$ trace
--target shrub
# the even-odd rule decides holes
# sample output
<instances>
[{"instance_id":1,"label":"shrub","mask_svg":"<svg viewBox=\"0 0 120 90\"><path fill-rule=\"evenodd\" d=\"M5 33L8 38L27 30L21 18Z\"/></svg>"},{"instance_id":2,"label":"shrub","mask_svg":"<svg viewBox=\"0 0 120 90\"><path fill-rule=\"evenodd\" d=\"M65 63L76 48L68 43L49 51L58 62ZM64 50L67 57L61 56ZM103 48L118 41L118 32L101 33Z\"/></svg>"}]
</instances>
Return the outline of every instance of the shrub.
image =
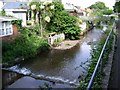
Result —
<instances>
[{"instance_id":1,"label":"shrub","mask_svg":"<svg viewBox=\"0 0 120 90\"><path fill-rule=\"evenodd\" d=\"M3 60L3 64L4 62L13 61L17 58L24 57L26 59L33 57L39 52L44 51L42 50L48 49L49 45L48 46L47 40L43 39L44 38L39 38L36 34L32 32L27 29L23 29L25 30L21 30L21 32L20 36L17 37L14 41L10 42L4 42L3 40L3 44L2 46L3 52L2 51L3 56L2 58Z\"/></svg>"},{"instance_id":2,"label":"shrub","mask_svg":"<svg viewBox=\"0 0 120 90\"><path fill-rule=\"evenodd\" d=\"M61 3L57 3L56 1L55 7L55 11L52 18L50 22L47 26L47 30L51 31L49 32L53 32L64 33L66 37L66 38L73 39L79 39L80 31L80 29L77 25L77 21L78 21L76 17L74 16L70 16L68 12L64 11L63 6L62 7Z\"/></svg>"}]
</instances>

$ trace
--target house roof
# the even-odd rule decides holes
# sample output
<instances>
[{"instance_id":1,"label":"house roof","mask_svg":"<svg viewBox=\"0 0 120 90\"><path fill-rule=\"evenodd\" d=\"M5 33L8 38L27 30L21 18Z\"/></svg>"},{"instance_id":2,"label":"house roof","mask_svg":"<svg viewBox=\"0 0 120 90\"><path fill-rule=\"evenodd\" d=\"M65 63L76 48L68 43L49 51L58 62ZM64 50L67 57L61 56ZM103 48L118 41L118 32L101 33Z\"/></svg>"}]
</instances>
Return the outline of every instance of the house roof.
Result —
<instances>
[{"instance_id":1,"label":"house roof","mask_svg":"<svg viewBox=\"0 0 120 90\"><path fill-rule=\"evenodd\" d=\"M6 2L6 4L1 8L4 9L21 9L23 7L24 8L28 8L27 4L29 3L27 2Z\"/></svg>"},{"instance_id":2,"label":"house roof","mask_svg":"<svg viewBox=\"0 0 120 90\"><path fill-rule=\"evenodd\" d=\"M73 5L68 3L64 4L65 11L66 10L70 11L68 10L72 11L70 10L74 11L75 10Z\"/></svg>"},{"instance_id":3,"label":"house roof","mask_svg":"<svg viewBox=\"0 0 120 90\"><path fill-rule=\"evenodd\" d=\"M6 17L0 16L0 22L7 21L18 20L17 18L10 17Z\"/></svg>"}]
</instances>

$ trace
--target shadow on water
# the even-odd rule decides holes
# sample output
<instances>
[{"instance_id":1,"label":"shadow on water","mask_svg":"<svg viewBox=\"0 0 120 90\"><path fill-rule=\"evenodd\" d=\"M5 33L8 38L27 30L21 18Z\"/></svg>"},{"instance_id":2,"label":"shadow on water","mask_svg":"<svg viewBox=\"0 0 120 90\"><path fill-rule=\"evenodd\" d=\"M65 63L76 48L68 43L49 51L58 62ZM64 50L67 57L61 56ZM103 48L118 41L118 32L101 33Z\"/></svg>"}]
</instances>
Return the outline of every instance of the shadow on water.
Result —
<instances>
[{"instance_id":1,"label":"shadow on water","mask_svg":"<svg viewBox=\"0 0 120 90\"><path fill-rule=\"evenodd\" d=\"M78 84L79 82L78 77L79 79L80 75L84 74L83 76L85 77L87 74L87 72L85 68L87 68L87 64L89 64L89 61L91 57L91 47L95 44L97 44L103 32L104 31L102 31L98 29L93 29L92 31L88 32L88 34L82 39L81 40L79 44L71 49L67 50L54 50L48 51L44 53L39 54L33 59L26 61L14 66L9 68L10 69L14 71L20 72L23 73L31 73L37 76L41 76L43 78L49 79L54 81L57 80L65 81L71 83L71 82L74 83Z\"/></svg>"}]
</instances>

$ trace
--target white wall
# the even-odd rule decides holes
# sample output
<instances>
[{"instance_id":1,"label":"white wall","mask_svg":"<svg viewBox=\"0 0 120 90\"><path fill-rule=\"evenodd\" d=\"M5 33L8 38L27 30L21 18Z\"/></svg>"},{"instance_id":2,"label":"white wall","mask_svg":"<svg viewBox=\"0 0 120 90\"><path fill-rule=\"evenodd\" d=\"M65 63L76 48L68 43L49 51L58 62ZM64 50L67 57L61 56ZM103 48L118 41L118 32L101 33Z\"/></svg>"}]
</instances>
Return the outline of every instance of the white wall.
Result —
<instances>
[{"instance_id":1,"label":"white wall","mask_svg":"<svg viewBox=\"0 0 120 90\"><path fill-rule=\"evenodd\" d=\"M4 2L0 1L0 12L2 9L1 8L3 7L3 3Z\"/></svg>"},{"instance_id":2,"label":"white wall","mask_svg":"<svg viewBox=\"0 0 120 90\"><path fill-rule=\"evenodd\" d=\"M16 11L12 9L10 10L11 9L7 9L5 10L7 15L10 15L22 20L22 26L26 26L26 21L27 23L26 18L26 13L24 12L16 12L18 13L12 11ZM19 11L20 11L20 10L19 9Z\"/></svg>"},{"instance_id":3,"label":"white wall","mask_svg":"<svg viewBox=\"0 0 120 90\"><path fill-rule=\"evenodd\" d=\"M22 20L22 26L26 26L26 13L14 13L14 15L17 19L18 18Z\"/></svg>"},{"instance_id":4,"label":"white wall","mask_svg":"<svg viewBox=\"0 0 120 90\"><path fill-rule=\"evenodd\" d=\"M12 11L6 10L5 9L6 15L9 15L14 16L14 13Z\"/></svg>"}]
</instances>

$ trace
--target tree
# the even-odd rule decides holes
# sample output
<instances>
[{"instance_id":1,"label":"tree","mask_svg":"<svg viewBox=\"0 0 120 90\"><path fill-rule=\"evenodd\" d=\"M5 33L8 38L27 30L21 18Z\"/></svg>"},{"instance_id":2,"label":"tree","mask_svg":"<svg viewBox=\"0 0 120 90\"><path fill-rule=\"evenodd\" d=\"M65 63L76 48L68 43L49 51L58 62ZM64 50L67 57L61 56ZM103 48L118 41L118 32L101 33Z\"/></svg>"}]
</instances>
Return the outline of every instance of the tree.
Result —
<instances>
[{"instance_id":1,"label":"tree","mask_svg":"<svg viewBox=\"0 0 120 90\"><path fill-rule=\"evenodd\" d=\"M118 2L116 2L114 6L114 12L116 12L120 13L120 1Z\"/></svg>"},{"instance_id":2,"label":"tree","mask_svg":"<svg viewBox=\"0 0 120 90\"><path fill-rule=\"evenodd\" d=\"M103 14L108 15L112 14L113 12L113 10L109 9L105 9L104 11L103 9Z\"/></svg>"},{"instance_id":3,"label":"tree","mask_svg":"<svg viewBox=\"0 0 120 90\"><path fill-rule=\"evenodd\" d=\"M100 1L96 2L95 4L93 4L88 8L93 9L98 9L96 10L106 9L108 7L106 7L104 2L101 2Z\"/></svg>"},{"instance_id":4,"label":"tree","mask_svg":"<svg viewBox=\"0 0 120 90\"><path fill-rule=\"evenodd\" d=\"M45 29L46 23L49 23L50 22L50 18L52 15L52 11L54 10L54 6L51 0L47 0L49 1L39 2L31 2L30 4L30 8L32 11L34 15L33 16L34 23L40 25L40 29L39 30L41 33L41 37L43 37L43 34L42 34L44 27Z\"/></svg>"},{"instance_id":5,"label":"tree","mask_svg":"<svg viewBox=\"0 0 120 90\"><path fill-rule=\"evenodd\" d=\"M53 17L51 19L50 23L48 23L47 28L48 31L60 33L64 33L66 38L71 39L79 39L80 35L79 37L80 33L80 27L77 26L77 18L74 16L70 16L68 12L65 11L63 6L62 3L58 2L54 2L55 7L54 10Z\"/></svg>"},{"instance_id":6,"label":"tree","mask_svg":"<svg viewBox=\"0 0 120 90\"><path fill-rule=\"evenodd\" d=\"M90 7L88 8L93 9L97 11L92 13L93 15L102 16L103 14L108 15L112 14L114 12L112 10L107 7L106 7L104 2L96 2L96 3L90 6Z\"/></svg>"}]
</instances>

